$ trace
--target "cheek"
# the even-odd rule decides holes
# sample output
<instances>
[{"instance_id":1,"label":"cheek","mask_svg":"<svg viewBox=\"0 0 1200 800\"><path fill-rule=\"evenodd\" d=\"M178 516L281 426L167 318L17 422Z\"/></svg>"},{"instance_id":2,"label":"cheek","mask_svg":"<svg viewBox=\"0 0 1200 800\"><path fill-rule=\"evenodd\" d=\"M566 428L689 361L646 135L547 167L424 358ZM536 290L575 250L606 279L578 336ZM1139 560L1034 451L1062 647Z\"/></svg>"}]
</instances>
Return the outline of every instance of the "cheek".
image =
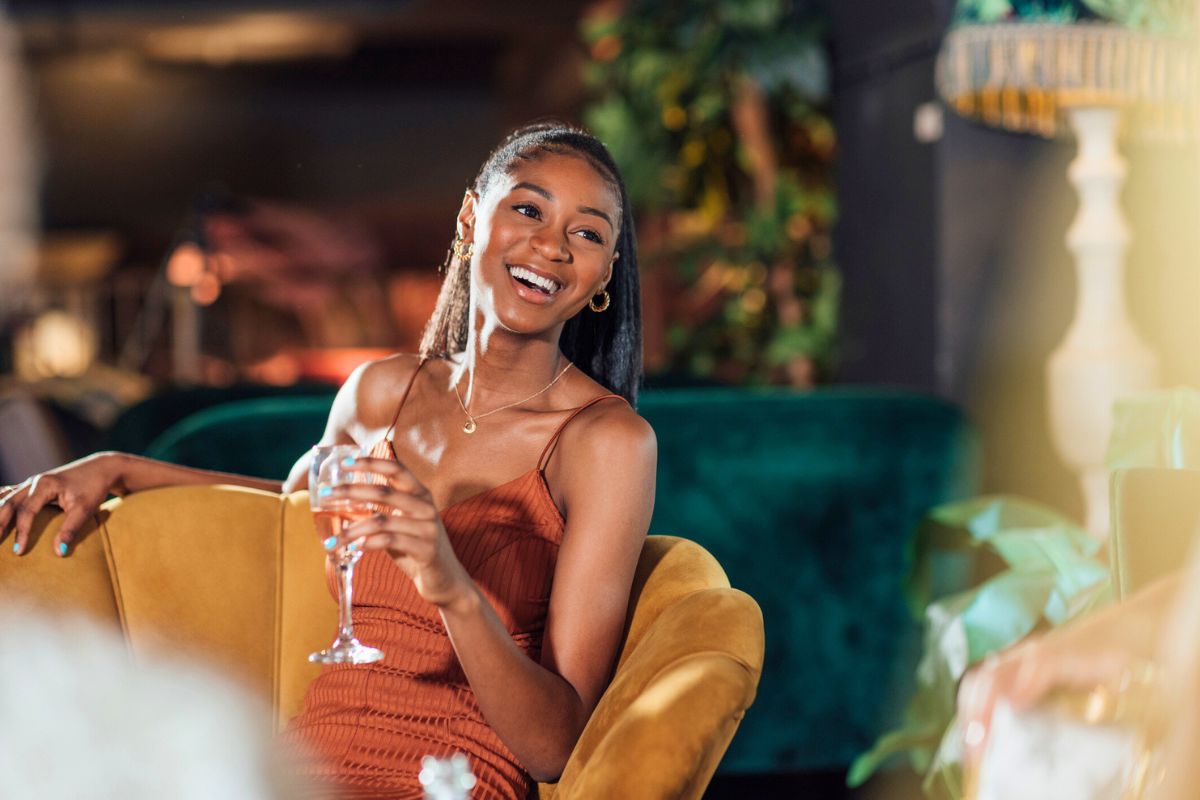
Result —
<instances>
[{"instance_id":1,"label":"cheek","mask_svg":"<svg viewBox=\"0 0 1200 800\"><path fill-rule=\"evenodd\" d=\"M489 251L505 251L522 240L523 234L519 225L506 225L502 223L498 224L493 223L485 229L480 229L478 233L483 242L483 249Z\"/></svg>"},{"instance_id":2,"label":"cheek","mask_svg":"<svg viewBox=\"0 0 1200 800\"><path fill-rule=\"evenodd\" d=\"M610 261L610 256L604 253L588 254L585 259L581 259L579 275L583 282L589 285L598 287L606 278Z\"/></svg>"}]
</instances>

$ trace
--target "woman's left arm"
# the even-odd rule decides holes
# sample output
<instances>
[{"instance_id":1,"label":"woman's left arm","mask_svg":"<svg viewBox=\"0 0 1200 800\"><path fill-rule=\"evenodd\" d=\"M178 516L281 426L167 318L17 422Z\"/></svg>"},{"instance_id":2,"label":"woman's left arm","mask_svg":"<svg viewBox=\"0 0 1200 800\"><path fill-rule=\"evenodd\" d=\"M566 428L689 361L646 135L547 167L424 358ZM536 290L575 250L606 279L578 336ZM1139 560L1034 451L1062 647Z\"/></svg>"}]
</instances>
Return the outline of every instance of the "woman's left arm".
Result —
<instances>
[{"instance_id":1,"label":"woman's left arm","mask_svg":"<svg viewBox=\"0 0 1200 800\"><path fill-rule=\"evenodd\" d=\"M541 782L557 779L610 678L624 625L632 582L653 511L657 447L651 426L624 407L587 419L580 419L568 430L573 436L558 446L570 457L558 472L568 521L555 568L540 664L531 660L516 646L491 607L472 583L466 604L443 607L442 616L484 716L533 777Z\"/></svg>"},{"instance_id":2,"label":"woman's left arm","mask_svg":"<svg viewBox=\"0 0 1200 800\"><path fill-rule=\"evenodd\" d=\"M341 536L346 540L361 538L363 549L386 549L410 576L423 598L436 605L485 718L534 779L542 782L557 779L609 680L624 625L632 582L653 510L657 447L651 426L625 407L583 417L567 429L558 445L569 460L562 464L557 480L566 506L567 523L555 570L540 663L531 660L515 643L497 614L454 555L427 490L396 462L365 459L359 468L385 473L394 489L387 500L400 514L360 521ZM379 487L361 486L334 490L373 503L383 499Z\"/></svg>"}]
</instances>

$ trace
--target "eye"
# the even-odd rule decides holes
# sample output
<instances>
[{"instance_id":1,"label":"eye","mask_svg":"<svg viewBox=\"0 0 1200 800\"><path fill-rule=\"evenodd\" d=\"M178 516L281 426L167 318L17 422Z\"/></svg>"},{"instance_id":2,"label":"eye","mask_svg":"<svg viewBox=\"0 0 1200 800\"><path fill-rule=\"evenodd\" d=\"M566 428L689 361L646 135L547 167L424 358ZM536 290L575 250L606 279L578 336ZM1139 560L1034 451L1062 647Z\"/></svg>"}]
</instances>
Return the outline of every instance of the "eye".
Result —
<instances>
[{"instance_id":1,"label":"eye","mask_svg":"<svg viewBox=\"0 0 1200 800\"><path fill-rule=\"evenodd\" d=\"M598 244L603 245L605 240L595 231L590 229L583 229L577 232L586 238Z\"/></svg>"},{"instance_id":2,"label":"eye","mask_svg":"<svg viewBox=\"0 0 1200 800\"><path fill-rule=\"evenodd\" d=\"M541 215L540 210L533 204L522 203L514 205L512 208L522 215L535 219L540 219Z\"/></svg>"}]
</instances>

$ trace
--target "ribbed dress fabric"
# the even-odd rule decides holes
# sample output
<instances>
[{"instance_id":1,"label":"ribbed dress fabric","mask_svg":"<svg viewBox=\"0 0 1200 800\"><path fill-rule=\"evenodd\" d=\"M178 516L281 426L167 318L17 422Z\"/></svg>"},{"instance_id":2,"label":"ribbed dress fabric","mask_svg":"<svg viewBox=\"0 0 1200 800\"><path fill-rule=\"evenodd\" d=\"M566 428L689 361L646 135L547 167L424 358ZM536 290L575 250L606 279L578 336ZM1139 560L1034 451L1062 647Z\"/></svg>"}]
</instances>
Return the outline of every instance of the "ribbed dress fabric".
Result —
<instances>
[{"instance_id":1,"label":"ribbed dress fabric","mask_svg":"<svg viewBox=\"0 0 1200 800\"><path fill-rule=\"evenodd\" d=\"M386 656L375 664L328 666L307 690L303 709L282 735L283 742L309 754L300 768L325 798L423 798L418 776L422 757L465 753L478 782L471 795L474 800L518 800L536 796L536 784L484 719L436 608L418 595L411 581L384 551L369 551L359 560L354 578L353 619L356 636L365 644L382 649ZM609 393L572 410L553 433L533 470L440 510L440 516L455 553L500 618L516 644L534 661L539 660L555 565L565 525L544 478L545 461L563 428L581 411L599 401L620 396ZM392 428L371 451L375 457L396 458L391 436L416 372L400 401ZM335 571L327 569L329 589L336 595ZM530 710L529 725L538 725L536 708Z\"/></svg>"}]
</instances>

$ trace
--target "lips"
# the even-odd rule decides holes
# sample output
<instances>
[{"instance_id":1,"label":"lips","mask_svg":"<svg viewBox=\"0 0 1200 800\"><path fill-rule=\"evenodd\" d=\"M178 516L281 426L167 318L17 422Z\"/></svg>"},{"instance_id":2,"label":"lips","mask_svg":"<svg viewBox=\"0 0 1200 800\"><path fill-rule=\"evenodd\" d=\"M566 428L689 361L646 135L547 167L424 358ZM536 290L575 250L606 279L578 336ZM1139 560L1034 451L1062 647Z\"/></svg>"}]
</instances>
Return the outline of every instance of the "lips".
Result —
<instances>
[{"instance_id":1,"label":"lips","mask_svg":"<svg viewBox=\"0 0 1200 800\"><path fill-rule=\"evenodd\" d=\"M536 296L540 295L546 301L551 300L563 287L562 282L552 275L522 264L511 264L506 266L511 278L518 287Z\"/></svg>"}]
</instances>

